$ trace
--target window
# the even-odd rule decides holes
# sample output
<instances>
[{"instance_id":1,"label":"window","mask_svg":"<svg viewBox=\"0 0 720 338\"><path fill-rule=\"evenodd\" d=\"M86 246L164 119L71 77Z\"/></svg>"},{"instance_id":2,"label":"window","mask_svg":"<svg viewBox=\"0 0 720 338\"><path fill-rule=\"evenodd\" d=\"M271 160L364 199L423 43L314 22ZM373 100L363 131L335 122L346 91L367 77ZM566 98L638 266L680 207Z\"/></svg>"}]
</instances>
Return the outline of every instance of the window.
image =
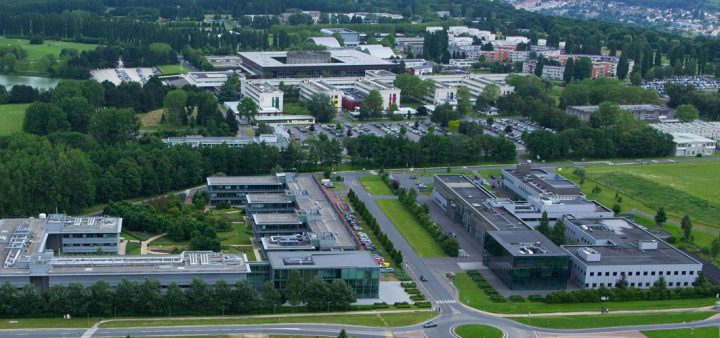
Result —
<instances>
[{"instance_id":1,"label":"window","mask_svg":"<svg viewBox=\"0 0 720 338\"><path fill-rule=\"evenodd\" d=\"M694 275L694 271L689 271L690 276L691 275Z\"/></svg>"},{"instance_id":2,"label":"window","mask_svg":"<svg viewBox=\"0 0 720 338\"><path fill-rule=\"evenodd\" d=\"M643 274L645 276L649 275L648 274L648 271L644 271Z\"/></svg>"},{"instance_id":3,"label":"window","mask_svg":"<svg viewBox=\"0 0 720 338\"><path fill-rule=\"evenodd\" d=\"M645 286L648 287L650 286L650 283L645 283Z\"/></svg>"},{"instance_id":4,"label":"window","mask_svg":"<svg viewBox=\"0 0 720 338\"><path fill-rule=\"evenodd\" d=\"M633 282L634 283L630 283L630 285L631 287L635 287L635 283Z\"/></svg>"},{"instance_id":5,"label":"window","mask_svg":"<svg viewBox=\"0 0 720 338\"><path fill-rule=\"evenodd\" d=\"M653 276L655 276L656 272L655 274L655 271L652 271L651 274Z\"/></svg>"},{"instance_id":6,"label":"window","mask_svg":"<svg viewBox=\"0 0 720 338\"><path fill-rule=\"evenodd\" d=\"M683 285L684 286L688 286L688 282L684 282Z\"/></svg>"},{"instance_id":7,"label":"window","mask_svg":"<svg viewBox=\"0 0 720 338\"><path fill-rule=\"evenodd\" d=\"M668 285L670 287L672 287L674 283L673 282L669 282Z\"/></svg>"},{"instance_id":8,"label":"window","mask_svg":"<svg viewBox=\"0 0 720 338\"><path fill-rule=\"evenodd\" d=\"M632 276L633 274L633 273L631 270L629 273L628 271L628 276Z\"/></svg>"},{"instance_id":9,"label":"window","mask_svg":"<svg viewBox=\"0 0 720 338\"><path fill-rule=\"evenodd\" d=\"M609 272L605 272L605 276L609 276Z\"/></svg>"},{"instance_id":10,"label":"window","mask_svg":"<svg viewBox=\"0 0 720 338\"><path fill-rule=\"evenodd\" d=\"M675 271L674 274L674 275L678 275L679 273L679 271Z\"/></svg>"},{"instance_id":11,"label":"window","mask_svg":"<svg viewBox=\"0 0 720 338\"><path fill-rule=\"evenodd\" d=\"M682 275L686 275L686 271L682 271Z\"/></svg>"},{"instance_id":12,"label":"window","mask_svg":"<svg viewBox=\"0 0 720 338\"><path fill-rule=\"evenodd\" d=\"M658 273L660 277L661 276L663 275L663 271L659 271Z\"/></svg>"},{"instance_id":13,"label":"window","mask_svg":"<svg viewBox=\"0 0 720 338\"><path fill-rule=\"evenodd\" d=\"M617 276L617 272L613 272L613 276Z\"/></svg>"},{"instance_id":14,"label":"window","mask_svg":"<svg viewBox=\"0 0 720 338\"><path fill-rule=\"evenodd\" d=\"M588 288L589 287L589 283L585 283L585 288Z\"/></svg>"},{"instance_id":15,"label":"window","mask_svg":"<svg viewBox=\"0 0 720 338\"><path fill-rule=\"evenodd\" d=\"M597 284L598 283L592 283L592 287L595 288L596 288Z\"/></svg>"},{"instance_id":16,"label":"window","mask_svg":"<svg viewBox=\"0 0 720 338\"><path fill-rule=\"evenodd\" d=\"M594 272L590 272L590 276L594 276L596 274Z\"/></svg>"}]
</instances>

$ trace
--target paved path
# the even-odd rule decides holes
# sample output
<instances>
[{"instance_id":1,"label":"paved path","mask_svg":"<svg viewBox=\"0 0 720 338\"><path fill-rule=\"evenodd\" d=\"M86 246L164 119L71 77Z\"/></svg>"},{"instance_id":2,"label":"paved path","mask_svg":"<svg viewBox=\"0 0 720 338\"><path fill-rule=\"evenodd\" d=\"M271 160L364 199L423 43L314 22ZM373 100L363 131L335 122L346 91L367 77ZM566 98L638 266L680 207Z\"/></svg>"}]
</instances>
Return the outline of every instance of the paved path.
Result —
<instances>
[{"instance_id":1,"label":"paved path","mask_svg":"<svg viewBox=\"0 0 720 338\"><path fill-rule=\"evenodd\" d=\"M154 254L160 254L157 252L155 252L148 250L148 245L155 240L166 235L168 233L164 233L157 235L149 238L149 239L145 241L141 241L141 255Z\"/></svg>"}]
</instances>

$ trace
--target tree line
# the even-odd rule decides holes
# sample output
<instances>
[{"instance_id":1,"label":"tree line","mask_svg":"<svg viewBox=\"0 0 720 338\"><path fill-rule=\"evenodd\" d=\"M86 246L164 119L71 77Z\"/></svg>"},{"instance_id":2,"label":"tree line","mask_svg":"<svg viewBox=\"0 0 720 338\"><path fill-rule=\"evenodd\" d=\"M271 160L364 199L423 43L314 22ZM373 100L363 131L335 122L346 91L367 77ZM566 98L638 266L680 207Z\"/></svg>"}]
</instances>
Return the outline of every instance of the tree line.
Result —
<instances>
[{"instance_id":1,"label":"tree line","mask_svg":"<svg viewBox=\"0 0 720 338\"><path fill-rule=\"evenodd\" d=\"M363 201L358 197L354 190L350 189L347 196L349 201L353 208L360 216L363 220L365 224L373 233L383 247L386 253L395 263L398 269L402 269L403 257L401 252L395 248L393 243L382 230L374 217L367 208Z\"/></svg>"},{"instance_id":2,"label":"tree line","mask_svg":"<svg viewBox=\"0 0 720 338\"><path fill-rule=\"evenodd\" d=\"M27 284L19 289L8 282L0 286L0 316L9 317L28 317L49 315L96 316L108 317L115 315L206 315L266 313L275 311L282 312L292 308L281 306L287 302L294 307L303 303L308 310L347 309L356 299L353 290L342 280L325 281L316 276L307 282L300 278L297 271L292 271L290 277L294 283L279 291L271 281L265 282L258 291L247 281L242 281L232 285L221 279L211 286L201 279L194 279L188 288L182 288L174 282L164 289L157 279L145 279L142 283L123 279L114 288L107 282L100 280L89 286L78 283L71 283L67 286L52 285L46 293L33 284Z\"/></svg>"},{"instance_id":3,"label":"tree line","mask_svg":"<svg viewBox=\"0 0 720 338\"><path fill-rule=\"evenodd\" d=\"M424 204L417 204L417 193L415 189L399 189L398 197L403 206L412 214L421 226L425 229L448 256L457 257L459 252L459 245L457 239L443 230L430 218L428 206Z\"/></svg>"},{"instance_id":4,"label":"tree line","mask_svg":"<svg viewBox=\"0 0 720 338\"><path fill-rule=\"evenodd\" d=\"M345 146L352 159L353 164L366 165L387 168L394 167L429 166L468 163L476 163L482 161L509 162L515 158L515 146L513 142L505 138L479 134L471 136L461 135L439 135L432 133L421 136L419 142L414 142L404 135L401 129L401 135L381 137L367 134L345 140Z\"/></svg>"}]
</instances>

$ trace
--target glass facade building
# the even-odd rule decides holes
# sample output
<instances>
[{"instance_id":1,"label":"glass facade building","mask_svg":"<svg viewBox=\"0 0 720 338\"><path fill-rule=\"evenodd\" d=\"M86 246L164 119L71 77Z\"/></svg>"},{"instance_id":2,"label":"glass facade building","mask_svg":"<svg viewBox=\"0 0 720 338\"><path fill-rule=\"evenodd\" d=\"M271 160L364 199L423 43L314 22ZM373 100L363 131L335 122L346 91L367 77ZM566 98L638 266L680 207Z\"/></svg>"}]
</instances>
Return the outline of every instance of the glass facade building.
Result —
<instances>
[{"instance_id":1,"label":"glass facade building","mask_svg":"<svg viewBox=\"0 0 720 338\"><path fill-rule=\"evenodd\" d=\"M569 257L565 255L524 255L520 256L511 252L496 238L491 233L487 233L484 241L483 252L483 263L494 273L512 290L544 290L565 289L567 283L569 267Z\"/></svg>"},{"instance_id":2,"label":"glass facade building","mask_svg":"<svg viewBox=\"0 0 720 338\"><path fill-rule=\"evenodd\" d=\"M358 298L379 298L379 268L358 267L354 268L327 268L297 269L306 282L317 276L324 280L331 282L336 279L341 279L346 282L349 287L353 289ZM273 271L273 281L277 289L284 289L291 269L277 269Z\"/></svg>"}]
</instances>

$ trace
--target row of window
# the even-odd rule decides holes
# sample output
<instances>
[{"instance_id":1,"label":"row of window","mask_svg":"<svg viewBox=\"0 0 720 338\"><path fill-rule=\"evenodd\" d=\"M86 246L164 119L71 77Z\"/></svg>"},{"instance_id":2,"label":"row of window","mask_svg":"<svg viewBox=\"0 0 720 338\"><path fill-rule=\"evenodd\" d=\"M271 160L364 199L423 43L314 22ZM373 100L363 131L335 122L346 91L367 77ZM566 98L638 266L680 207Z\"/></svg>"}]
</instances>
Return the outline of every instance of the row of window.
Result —
<instances>
[{"instance_id":1,"label":"row of window","mask_svg":"<svg viewBox=\"0 0 720 338\"><path fill-rule=\"evenodd\" d=\"M661 276L665 275L667 276L676 275L674 276L681 275L694 275L694 271L673 271L658 271L657 275ZM620 272L614 271L611 276L625 275L629 276L633 276L633 271L626 272ZM642 276L655 276L657 271L643 271ZM604 272L604 276L610 276L612 272ZM641 276L640 271L636 271L634 276ZM589 275L591 277L595 276L596 274L595 272L590 272ZM597 276L603 276L603 273L603 272L598 272L597 271Z\"/></svg>"},{"instance_id":2,"label":"row of window","mask_svg":"<svg viewBox=\"0 0 720 338\"><path fill-rule=\"evenodd\" d=\"M589 288L592 284L592 288L603 287L612 288L616 285L613 283L585 283L585 288ZM689 282L670 282L666 284L669 287L680 287L682 286L686 287L694 284L695 283L690 284ZM629 287L650 287L652 284L648 282L644 283L633 283L629 283Z\"/></svg>"},{"instance_id":3,"label":"row of window","mask_svg":"<svg viewBox=\"0 0 720 338\"><path fill-rule=\"evenodd\" d=\"M117 238L118 235L115 233L102 233L104 234L96 233L83 233L81 234L63 234L62 238Z\"/></svg>"},{"instance_id":4,"label":"row of window","mask_svg":"<svg viewBox=\"0 0 720 338\"><path fill-rule=\"evenodd\" d=\"M74 243L70 244L63 244L63 247L92 247L101 246L110 247L117 246L117 243Z\"/></svg>"}]
</instances>

